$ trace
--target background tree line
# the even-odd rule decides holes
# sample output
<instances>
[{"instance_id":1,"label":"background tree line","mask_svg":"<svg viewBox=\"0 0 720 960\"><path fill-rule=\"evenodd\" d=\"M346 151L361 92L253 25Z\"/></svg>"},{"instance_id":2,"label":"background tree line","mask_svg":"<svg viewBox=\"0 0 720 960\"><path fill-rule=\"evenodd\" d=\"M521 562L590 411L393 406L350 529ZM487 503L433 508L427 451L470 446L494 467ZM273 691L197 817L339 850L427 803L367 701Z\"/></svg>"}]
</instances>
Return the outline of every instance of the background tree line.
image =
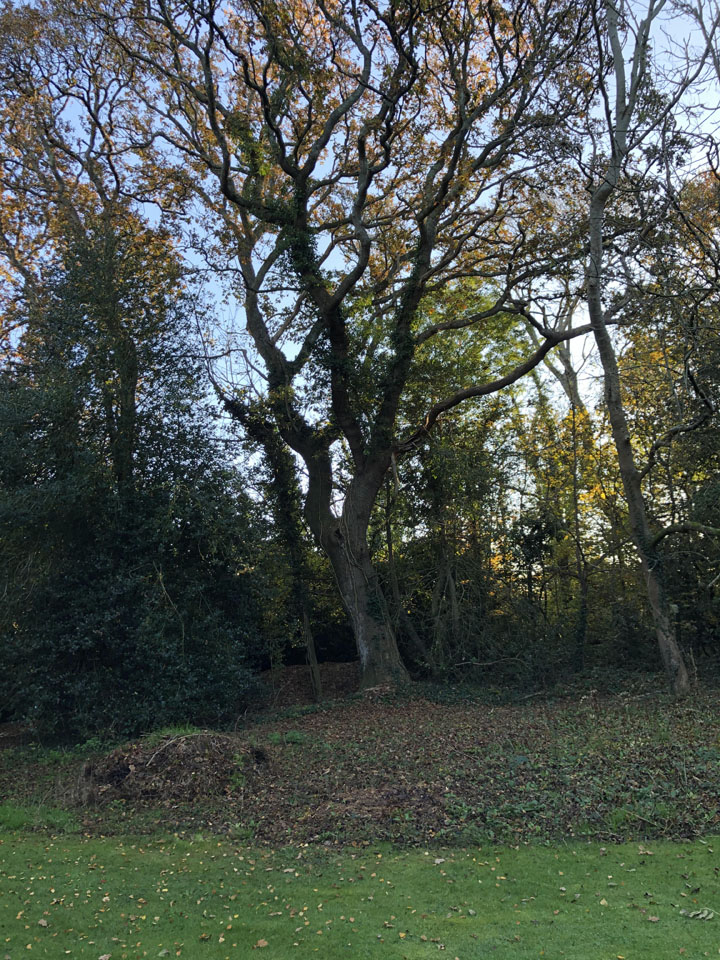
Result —
<instances>
[{"instance_id":1,"label":"background tree line","mask_svg":"<svg viewBox=\"0 0 720 960\"><path fill-rule=\"evenodd\" d=\"M165 721L221 722L245 710L254 671L297 646L309 658L360 656L364 685L426 677L537 685L588 666L663 665L677 694L689 689L687 661L716 653L718 622L718 205L711 115L696 94L715 82L717 12L707 5L683 10L690 43L680 55L652 47L673 7L662 2L620 10L599 0L466 4L277 3L117 3L6 5L3 11L0 247L3 259L0 498L3 690L6 714L79 733L109 727L130 731ZM222 340L215 321L222 299L238 303L248 332Z\"/></svg>"}]
</instances>

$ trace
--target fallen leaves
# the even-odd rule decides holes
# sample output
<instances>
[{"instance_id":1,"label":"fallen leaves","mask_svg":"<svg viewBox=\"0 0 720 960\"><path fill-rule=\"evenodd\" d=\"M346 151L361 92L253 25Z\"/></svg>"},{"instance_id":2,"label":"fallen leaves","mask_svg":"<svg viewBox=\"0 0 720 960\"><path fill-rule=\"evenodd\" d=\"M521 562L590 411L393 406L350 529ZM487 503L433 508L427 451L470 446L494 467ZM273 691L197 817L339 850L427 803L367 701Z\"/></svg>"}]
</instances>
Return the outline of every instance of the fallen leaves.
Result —
<instances>
[{"instance_id":1,"label":"fallen leaves","mask_svg":"<svg viewBox=\"0 0 720 960\"><path fill-rule=\"evenodd\" d=\"M11 888L22 898L0 903L0 917L19 929L21 953L30 957L56 946L53 956L78 955L78 940L94 960L92 938L116 960L127 957L216 956L223 958L246 955L248 949L269 951L262 956L318 953L356 955L374 937L398 954L454 957L462 938L471 945L492 923L512 921L506 941L516 943L513 933L536 928L554 944L564 944L586 911L597 927L607 960L626 944L614 941L618 924L632 928L638 938L682 941L687 937L718 953L713 926L707 923L686 924L687 919L719 919L712 908L715 859L696 846L685 844L684 874L677 876L674 846L660 842L647 865L639 867L636 844L613 848L601 860L592 846L476 848L463 852L436 847L441 864L433 871L435 851L385 849L382 858L360 847L318 851L297 847L299 879L285 873L287 854L261 850L251 862L248 850L212 837L159 843L142 854L127 842L62 839L63 848L34 849L38 840L18 841L19 863L5 866ZM89 852L101 849L108 866L107 882L100 888L97 874L83 875ZM684 882L689 896L702 888L699 901L679 899ZM455 886L447 888L442 869L455 876ZM111 890L111 907L101 903L106 889ZM76 905L69 915L65 908L71 898ZM0 844L6 860L10 844ZM195 949L203 932L205 947ZM47 918L49 930L37 923ZM664 925L651 930L645 923Z\"/></svg>"},{"instance_id":2,"label":"fallen leaves","mask_svg":"<svg viewBox=\"0 0 720 960\"><path fill-rule=\"evenodd\" d=\"M685 909L680 909L680 914L691 919L708 920L714 919L715 915L715 911L709 908L703 908L698 910L688 911Z\"/></svg>"},{"instance_id":3,"label":"fallen leaves","mask_svg":"<svg viewBox=\"0 0 720 960\"><path fill-rule=\"evenodd\" d=\"M288 749L286 724L279 722L277 736L284 746L275 750L266 726L229 738L175 737L145 750L148 759L162 746L149 770L139 760L141 750L122 748L128 764L121 791L142 787L140 799L127 799L127 815L141 808L171 809L190 833L198 828L192 802L186 814L169 795L180 788L185 796L201 790L208 807L208 828L223 833L252 829L264 843L311 842L320 834L347 842L374 843L380 839L435 843L456 837L459 830L484 836L492 825L491 839L518 840L574 836L581 818L584 830L602 842L631 832L636 816L649 816L659 802L663 807L662 834L667 836L711 828L717 806L717 776L713 752L720 724L712 696L693 698L692 708L679 707L675 735L670 744L656 742L658 725L667 722L662 702L611 697L603 701L603 723L596 727L578 703L495 709L491 716L483 704L449 706L420 699L405 702L401 712L381 701L343 702L340 708L292 720L305 740L302 751ZM225 792L221 772L235 771L237 754L250 757L244 772L255 771L242 794ZM273 773L246 753L249 737L255 737L273 756ZM632 845L634 854L648 865L663 854L649 839ZM85 815L96 832L110 813L98 811ZM68 790L78 782L76 765L67 765ZM516 753L495 749L506 740L519 744ZM428 854L429 864L448 855L435 847ZM278 864L290 880L295 872L287 862ZM603 846L598 855L607 859L609 847ZM692 800L684 784L693 781ZM383 729L382 745L377 742L377 729ZM637 784L643 784L642 797L636 797ZM683 765L676 764L678 750L683 754ZM315 795L328 801L307 803ZM151 773L163 783L147 782ZM452 769L446 769L448 755L453 757ZM103 793L103 804L116 787ZM216 763L215 747L222 748ZM702 736L695 730L702 721Z\"/></svg>"}]
</instances>

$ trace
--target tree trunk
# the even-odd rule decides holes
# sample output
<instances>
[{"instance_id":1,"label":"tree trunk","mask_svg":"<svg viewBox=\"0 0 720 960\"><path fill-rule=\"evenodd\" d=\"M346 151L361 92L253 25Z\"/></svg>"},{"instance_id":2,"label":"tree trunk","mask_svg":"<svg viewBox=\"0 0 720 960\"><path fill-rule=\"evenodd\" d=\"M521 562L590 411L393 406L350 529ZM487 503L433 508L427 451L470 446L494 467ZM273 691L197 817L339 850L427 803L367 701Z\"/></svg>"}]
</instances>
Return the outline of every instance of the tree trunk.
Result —
<instances>
[{"instance_id":1,"label":"tree trunk","mask_svg":"<svg viewBox=\"0 0 720 960\"><path fill-rule=\"evenodd\" d=\"M656 558L653 564L643 562L643 569L647 582L647 590L659 648L664 667L669 679L672 691L678 696L685 696L690 690L689 676L677 640L676 628L665 593L659 565Z\"/></svg>"},{"instance_id":2,"label":"tree trunk","mask_svg":"<svg viewBox=\"0 0 720 960\"><path fill-rule=\"evenodd\" d=\"M594 330L604 371L606 401L624 489L633 539L640 558L660 653L673 692L679 696L689 693L689 678L677 641L664 589L661 558L650 545L652 540L646 506L641 489L641 476L634 459L627 421L620 393L620 383L617 362L608 331L604 324L597 324Z\"/></svg>"},{"instance_id":3,"label":"tree trunk","mask_svg":"<svg viewBox=\"0 0 720 960\"><path fill-rule=\"evenodd\" d=\"M588 305L591 323L603 370L605 398L627 505L633 540L637 549L646 581L648 598L660 653L673 693L679 697L689 693L689 677L677 642L663 583L661 558L651 546L652 539L646 506L641 487L642 478L636 464L621 392L619 368L613 344L603 315L601 290L602 243L604 208L609 192L604 188L595 192L591 206L591 257L588 275Z\"/></svg>"},{"instance_id":4,"label":"tree trunk","mask_svg":"<svg viewBox=\"0 0 720 960\"><path fill-rule=\"evenodd\" d=\"M450 610L451 635L454 648L453 654L457 651L461 641L460 630L460 611L456 587L455 572L450 566L447 573L447 594Z\"/></svg>"},{"instance_id":5,"label":"tree trunk","mask_svg":"<svg viewBox=\"0 0 720 960\"><path fill-rule=\"evenodd\" d=\"M639 92L645 84L650 29L662 5L649 9L647 17L638 24L629 84L626 79L624 56L619 30L619 12L609 0L605 4L608 35L614 58L615 100L614 118L608 113L611 155L601 180L592 193L589 211L589 227L590 253L586 275L588 311L603 370L605 399L622 479L632 534L646 579L647 593L661 656L673 692L679 696L689 693L689 679L677 641L663 585L661 559L653 545L646 505L642 492L642 476L636 464L622 396L617 356L607 327L603 304L603 289L606 282L604 267L604 227L606 206L621 180L629 150L628 132L639 102Z\"/></svg>"},{"instance_id":6,"label":"tree trunk","mask_svg":"<svg viewBox=\"0 0 720 960\"><path fill-rule=\"evenodd\" d=\"M333 489L330 453L327 447L307 448L302 454L308 469L308 485L305 503L305 515L309 528L330 560L344 607L350 620L361 664L361 688L407 682L409 677L400 657L395 633L377 573L373 567L367 542L367 535L371 512L389 465L389 455L366 463L365 467L352 481L346 491L341 516L335 516L331 509Z\"/></svg>"},{"instance_id":7,"label":"tree trunk","mask_svg":"<svg viewBox=\"0 0 720 960\"><path fill-rule=\"evenodd\" d=\"M311 627L310 616L308 610L308 604L304 602L302 612L302 627L311 679L314 701L321 702L323 695L322 688L322 684L315 643Z\"/></svg>"},{"instance_id":8,"label":"tree trunk","mask_svg":"<svg viewBox=\"0 0 720 960\"><path fill-rule=\"evenodd\" d=\"M396 684L408 681L409 677L400 657L395 634L391 624L378 576L372 565L366 543L353 538L353 542L337 535L337 543L327 550L335 574L342 599L352 626L361 663L361 689L387 684Z\"/></svg>"},{"instance_id":9,"label":"tree trunk","mask_svg":"<svg viewBox=\"0 0 720 960\"><path fill-rule=\"evenodd\" d=\"M579 566L580 604L574 634L573 668L576 673L582 672L585 665L585 648L587 632L588 608L588 581L584 570Z\"/></svg>"}]
</instances>

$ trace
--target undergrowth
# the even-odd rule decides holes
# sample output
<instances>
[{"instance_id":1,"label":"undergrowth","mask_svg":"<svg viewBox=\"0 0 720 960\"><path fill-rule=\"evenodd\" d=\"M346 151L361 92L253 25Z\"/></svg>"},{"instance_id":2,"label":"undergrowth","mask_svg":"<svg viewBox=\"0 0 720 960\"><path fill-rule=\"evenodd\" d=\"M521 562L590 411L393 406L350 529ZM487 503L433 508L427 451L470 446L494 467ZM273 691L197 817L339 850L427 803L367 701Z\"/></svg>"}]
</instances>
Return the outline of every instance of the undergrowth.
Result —
<instances>
[{"instance_id":1,"label":"undergrowth","mask_svg":"<svg viewBox=\"0 0 720 960\"><path fill-rule=\"evenodd\" d=\"M189 834L201 829L259 843L372 843L382 840L408 845L555 842L559 839L619 841L706 836L720 831L720 719L713 690L700 691L682 703L643 685L630 686L610 697L593 688L575 691L572 698L533 699L516 705L496 705L463 691L453 702L438 702L427 688L394 696L357 696L310 711L289 711L218 738L190 728L165 729L114 753L113 784L94 783L91 804L78 805L76 785L83 761L108 752L98 744L62 750L29 746L0 751L0 801L25 811L32 827L43 828L43 810L66 810L68 827L99 833L169 830ZM131 776L125 783L117 772L132 766L139 783L143 763L171 760L184 776L165 776L166 788L133 792ZM200 787L213 783L212 794ZM185 797L183 783L193 786Z\"/></svg>"}]
</instances>

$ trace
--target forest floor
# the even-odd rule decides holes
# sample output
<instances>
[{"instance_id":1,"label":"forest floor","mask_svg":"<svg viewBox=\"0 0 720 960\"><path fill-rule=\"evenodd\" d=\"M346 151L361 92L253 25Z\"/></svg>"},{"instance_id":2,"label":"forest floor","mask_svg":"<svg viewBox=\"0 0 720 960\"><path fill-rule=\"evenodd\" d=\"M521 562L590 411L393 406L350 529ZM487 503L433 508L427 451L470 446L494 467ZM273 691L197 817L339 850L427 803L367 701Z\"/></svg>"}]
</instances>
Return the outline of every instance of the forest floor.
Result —
<instances>
[{"instance_id":1,"label":"forest floor","mask_svg":"<svg viewBox=\"0 0 720 960\"><path fill-rule=\"evenodd\" d=\"M662 692L660 679L628 680L623 690L609 694L577 690L512 704L493 703L488 691L419 687L394 695L378 690L313 705L301 704L303 697L291 691L302 668L289 668L285 705L277 682L274 708L233 731L167 730L109 749L92 743L70 749L18 743L18 732L0 755L0 828L34 827L93 835L138 833L219 834L237 841L265 844L369 844L384 840L409 846L593 839L600 842L698 837L720 833L720 715L717 689L699 687L691 697L678 703ZM353 667L335 671L347 677Z\"/></svg>"}]
</instances>

